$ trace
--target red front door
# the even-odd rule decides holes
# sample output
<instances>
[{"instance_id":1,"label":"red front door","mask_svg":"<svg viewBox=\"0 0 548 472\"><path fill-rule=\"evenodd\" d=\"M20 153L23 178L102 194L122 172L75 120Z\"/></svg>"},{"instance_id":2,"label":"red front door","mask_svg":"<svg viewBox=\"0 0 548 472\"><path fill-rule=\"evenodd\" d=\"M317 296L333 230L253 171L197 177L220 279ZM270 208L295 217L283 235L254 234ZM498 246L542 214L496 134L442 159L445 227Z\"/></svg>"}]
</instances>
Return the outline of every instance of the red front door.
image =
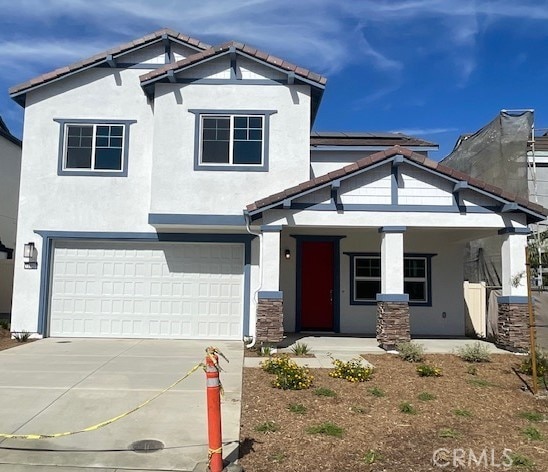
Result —
<instances>
[{"instance_id":1,"label":"red front door","mask_svg":"<svg viewBox=\"0 0 548 472\"><path fill-rule=\"evenodd\" d=\"M303 241L301 247L301 282L300 305L300 330L333 330L333 299L334 277L333 267L334 251L334 242Z\"/></svg>"}]
</instances>

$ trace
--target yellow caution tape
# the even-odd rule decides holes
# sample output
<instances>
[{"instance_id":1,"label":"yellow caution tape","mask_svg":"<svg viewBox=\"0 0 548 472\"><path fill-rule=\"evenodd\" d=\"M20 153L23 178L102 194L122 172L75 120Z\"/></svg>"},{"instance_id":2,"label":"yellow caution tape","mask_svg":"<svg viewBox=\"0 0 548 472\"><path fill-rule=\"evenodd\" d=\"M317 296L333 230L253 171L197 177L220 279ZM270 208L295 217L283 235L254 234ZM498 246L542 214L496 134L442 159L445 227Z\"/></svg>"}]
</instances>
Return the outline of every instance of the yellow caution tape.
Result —
<instances>
[{"instance_id":1,"label":"yellow caution tape","mask_svg":"<svg viewBox=\"0 0 548 472\"><path fill-rule=\"evenodd\" d=\"M174 387L187 378L197 370L204 366L202 362L196 365L183 376L163 390L134 408L108 420L99 423L80 430L68 432L45 434L16 434L0 433L0 438L11 439L33 440L57 438L67 436L98 430L99 429L115 422L137 411L153 401L163 394Z\"/></svg>"}]
</instances>

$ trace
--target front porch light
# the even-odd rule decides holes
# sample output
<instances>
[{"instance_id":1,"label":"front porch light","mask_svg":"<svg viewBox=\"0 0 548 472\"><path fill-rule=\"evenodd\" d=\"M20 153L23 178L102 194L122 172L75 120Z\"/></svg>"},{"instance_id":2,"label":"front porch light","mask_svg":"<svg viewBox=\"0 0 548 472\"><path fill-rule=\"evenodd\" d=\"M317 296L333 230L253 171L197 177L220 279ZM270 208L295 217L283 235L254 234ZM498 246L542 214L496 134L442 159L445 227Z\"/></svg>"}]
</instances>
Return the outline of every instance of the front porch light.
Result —
<instances>
[{"instance_id":1,"label":"front porch light","mask_svg":"<svg viewBox=\"0 0 548 472\"><path fill-rule=\"evenodd\" d=\"M286 260L292 259L291 258L291 253L289 249L286 249L284 255Z\"/></svg>"},{"instance_id":2,"label":"front porch light","mask_svg":"<svg viewBox=\"0 0 548 472\"><path fill-rule=\"evenodd\" d=\"M24 269L33 269L37 268L35 245L32 241L28 243L24 244L24 250L23 254L24 262Z\"/></svg>"}]
</instances>

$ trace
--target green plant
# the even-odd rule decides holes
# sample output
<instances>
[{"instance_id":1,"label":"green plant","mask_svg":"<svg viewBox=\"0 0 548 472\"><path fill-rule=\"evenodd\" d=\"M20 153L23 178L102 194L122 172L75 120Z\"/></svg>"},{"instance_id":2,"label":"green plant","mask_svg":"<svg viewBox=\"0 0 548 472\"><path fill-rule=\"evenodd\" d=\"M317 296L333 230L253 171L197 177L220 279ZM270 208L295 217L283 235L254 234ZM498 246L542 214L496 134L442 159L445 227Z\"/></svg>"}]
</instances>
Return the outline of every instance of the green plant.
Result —
<instances>
[{"instance_id":1,"label":"green plant","mask_svg":"<svg viewBox=\"0 0 548 472\"><path fill-rule=\"evenodd\" d=\"M260 364L262 369L269 373L275 374L276 378L272 380L272 384L274 387L286 390L297 390L308 389L312 385L313 377L306 368L298 366L295 362L290 359L288 355L281 355L283 356L271 357Z\"/></svg>"},{"instance_id":2,"label":"green plant","mask_svg":"<svg viewBox=\"0 0 548 472\"><path fill-rule=\"evenodd\" d=\"M270 357L272 354L272 347L267 345L263 345L265 346L261 346L258 352L261 357Z\"/></svg>"},{"instance_id":3,"label":"green plant","mask_svg":"<svg viewBox=\"0 0 548 472\"><path fill-rule=\"evenodd\" d=\"M543 414L538 412L520 412L519 416L529 421L534 422L539 422L543 420Z\"/></svg>"},{"instance_id":4,"label":"green plant","mask_svg":"<svg viewBox=\"0 0 548 472\"><path fill-rule=\"evenodd\" d=\"M386 395L386 393L381 389L377 387L373 387L368 390L371 395L378 398L385 397Z\"/></svg>"},{"instance_id":5,"label":"green plant","mask_svg":"<svg viewBox=\"0 0 548 472\"><path fill-rule=\"evenodd\" d=\"M472 365L471 365L467 367L466 372L471 375L477 375L478 371L477 367Z\"/></svg>"},{"instance_id":6,"label":"green plant","mask_svg":"<svg viewBox=\"0 0 548 472\"><path fill-rule=\"evenodd\" d=\"M311 426L306 429L306 432L310 434L319 434L341 438L343 434L344 430L340 427L330 422L324 422L323 424Z\"/></svg>"},{"instance_id":7,"label":"green plant","mask_svg":"<svg viewBox=\"0 0 548 472\"><path fill-rule=\"evenodd\" d=\"M289 403L288 409L290 412L298 414L305 414L307 411L307 409L305 405L292 403L290 405Z\"/></svg>"},{"instance_id":8,"label":"green plant","mask_svg":"<svg viewBox=\"0 0 548 472\"><path fill-rule=\"evenodd\" d=\"M536 372L539 377L544 377L548 372L548 352L545 351L537 347L535 352L536 356ZM520 371L525 374L532 375L532 358L529 354L523 361L520 367Z\"/></svg>"},{"instance_id":9,"label":"green plant","mask_svg":"<svg viewBox=\"0 0 548 472\"><path fill-rule=\"evenodd\" d=\"M436 399L436 396L427 392L422 392L418 395L418 399L422 401L428 401Z\"/></svg>"},{"instance_id":10,"label":"green plant","mask_svg":"<svg viewBox=\"0 0 548 472\"><path fill-rule=\"evenodd\" d=\"M416 409L408 402L402 402L399 406L400 413L401 412L407 414L416 414Z\"/></svg>"},{"instance_id":11,"label":"green plant","mask_svg":"<svg viewBox=\"0 0 548 472\"><path fill-rule=\"evenodd\" d=\"M9 330L10 328L10 323L6 320L0 320L0 329Z\"/></svg>"},{"instance_id":12,"label":"green plant","mask_svg":"<svg viewBox=\"0 0 548 472\"><path fill-rule=\"evenodd\" d=\"M355 358L345 362L338 359L331 359L334 366L333 370L329 372L329 376L336 378L344 379L350 382L363 382L371 379L374 369L370 366L363 366L361 358Z\"/></svg>"},{"instance_id":13,"label":"green plant","mask_svg":"<svg viewBox=\"0 0 548 472\"><path fill-rule=\"evenodd\" d=\"M440 438L457 438L461 435L457 431L451 428L444 428L439 431L438 436Z\"/></svg>"},{"instance_id":14,"label":"green plant","mask_svg":"<svg viewBox=\"0 0 548 472\"><path fill-rule=\"evenodd\" d=\"M474 378L466 380L470 383L470 384L478 387L487 387L494 386L494 384L484 379L478 378Z\"/></svg>"},{"instance_id":15,"label":"green plant","mask_svg":"<svg viewBox=\"0 0 548 472\"><path fill-rule=\"evenodd\" d=\"M426 364L420 364L416 369L417 372L419 376L424 377L438 377L442 375L442 371L441 368L434 366Z\"/></svg>"},{"instance_id":16,"label":"green plant","mask_svg":"<svg viewBox=\"0 0 548 472\"><path fill-rule=\"evenodd\" d=\"M27 342L31 335L31 333L27 331L23 330L25 331L17 332L13 332L12 335L15 340L20 343Z\"/></svg>"},{"instance_id":17,"label":"green plant","mask_svg":"<svg viewBox=\"0 0 548 472\"><path fill-rule=\"evenodd\" d=\"M292 347L292 351L295 355L300 356L305 356L309 354L310 350L309 346L305 343L298 342Z\"/></svg>"},{"instance_id":18,"label":"green plant","mask_svg":"<svg viewBox=\"0 0 548 472\"><path fill-rule=\"evenodd\" d=\"M350 410L352 413L363 414L367 413L369 410L369 409L364 407L358 406L352 406L351 405Z\"/></svg>"},{"instance_id":19,"label":"green plant","mask_svg":"<svg viewBox=\"0 0 548 472\"><path fill-rule=\"evenodd\" d=\"M490 354L488 346L477 341L477 342L471 344L467 344L457 350L457 355L462 359L468 362L480 363L483 362L490 362Z\"/></svg>"},{"instance_id":20,"label":"green plant","mask_svg":"<svg viewBox=\"0 0 548 472\"><path fill-rule=\"evenodd\" d=\"M512 466L531 468L535 465L533 461L532 461L528 458L518 453L514 452L510 454L510 458L512 462Z\"/></svg>"},{"instance_id":21,"label":"green plant","mask_svg":"<svg viewBox=\"0 0 548 472\"><path fill-rule=\"evenodd\" d=\"M266 422L259 424L255 427L256 432L268 433L275 432L279 430L280 426L273 421L266 421Z\"/></svg>"},{"instance_id":22,"label":"green plant","mask_svg":"<svg viewBox=\"0 0 548 472\"><path fill-rule=\"evenodd\" d=\"M381 455L378 451L371 449L364 454L363 461L367 464L372 464L383 457Z\"/></svg>"},{"instance_id":23,"label":"green plant","mask_svg":"<svg viewBox=\"0 0 548 472\"><path fill-rule=\"evenodd\" d=\"M453 411L456 416L462 417L466 417L468 418L473 416L471 412L465 409L456 409Z\"/></svg>"},{"instance_id":24,"label":"green plant","mask_svg":"<svg viewBox=\"0 0 548 472\"><path fill-rule=\"evenodd\" d=\"M418 344L412 341L401 343L396 345L399 357L406 361L411 362L422 362L424 359L424 347L420 344Z\"/></svg>"},{"instance_id":25,"label":"green plant","mask_svg":"<svg viewBox=\"0 0 548 472\"><path fill-rule=\"evenodd\" d=\"M336 397L338 395L334 391L328 388L323 387L319 387L314 390L314 394L318 396L332 397Z\"/></svg>"},{"instance_id":26,"label":"green plant","mask_svg":"<svg viewBox=\"0 0 548 472\"><path fill-rule=\"evenodd\" d=\"M529 439L532 440L542 440L542 436L539 430L531 426L526 428L521 432Z\"/></svg>"},{"instance_id":27,"label":"green plant","mask_svg":"<svg viewBox=\"0 0 548 472\"><path fill-rule=\"evenodd\" d=\"M282 452L277 452L271 455L271 459L273 462L280 463L284 461L286 457L284 453Z\"/></svg>"}]
</instances>

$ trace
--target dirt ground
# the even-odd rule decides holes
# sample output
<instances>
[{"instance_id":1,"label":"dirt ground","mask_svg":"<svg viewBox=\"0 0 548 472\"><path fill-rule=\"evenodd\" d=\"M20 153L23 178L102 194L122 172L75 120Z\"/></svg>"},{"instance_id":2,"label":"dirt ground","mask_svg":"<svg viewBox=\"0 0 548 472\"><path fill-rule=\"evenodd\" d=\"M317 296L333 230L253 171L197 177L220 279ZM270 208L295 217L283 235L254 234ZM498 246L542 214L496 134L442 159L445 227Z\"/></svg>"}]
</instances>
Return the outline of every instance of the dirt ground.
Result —
<instances>
[{"instance_id":1,"label":"dirt ground","mask_svg":"<svg viewBox=\"0 0 548 472\"><path fill-rule=\"evenodd\" d=\"M11 339L11 334L9 330L5 330L1 328L0 329L0 351L3 350L15 347L21 345L22 343L14 339ZM33 342L33 340L29 340L26 342Z\"/></svg>"},{"instance_id":2,"label":"dirt ground","mask_svg":"<svg viewBox=\"0 0 548 472\"><path fill-rule=\"evenodd\" d=\"M244 368L241 431L241 463L245 471L387 471L481 470L485 471L508 470L509 456L527 465L513 466L512 470L548 471L548 391L543 387L544 398L535 398L522 388L524 384L513 370L524 358L512 355L492 355L492 363L471 365L452 355L427 355L427 362L442 368L443 377L418 377L415 364L406 362L393 355L364 355L377 368L373 379L364 383L353 383L329 377L326 369L310 370L315 377L313 389L298 391L283 391L270 386L271 375L256 368ZM341 438L307 433L306 428L330 421L344 430ZM336 393L336 398L314 395L316 387L327 387ZM256 428L267 422L274 422L274 432L259 432ZM416 411L412 414L400 412L401 402L409 402ZM306 410L305 414L288 411L289 404L301 404ZM386 396L376 397L370 391L373 387L382 390ZM430 393L435 398L428 400L417 398L420 393ZM522 416L533 413L533 420ZM439 451L434 462L434 451Z\"/></svg>"}]
</instances>

